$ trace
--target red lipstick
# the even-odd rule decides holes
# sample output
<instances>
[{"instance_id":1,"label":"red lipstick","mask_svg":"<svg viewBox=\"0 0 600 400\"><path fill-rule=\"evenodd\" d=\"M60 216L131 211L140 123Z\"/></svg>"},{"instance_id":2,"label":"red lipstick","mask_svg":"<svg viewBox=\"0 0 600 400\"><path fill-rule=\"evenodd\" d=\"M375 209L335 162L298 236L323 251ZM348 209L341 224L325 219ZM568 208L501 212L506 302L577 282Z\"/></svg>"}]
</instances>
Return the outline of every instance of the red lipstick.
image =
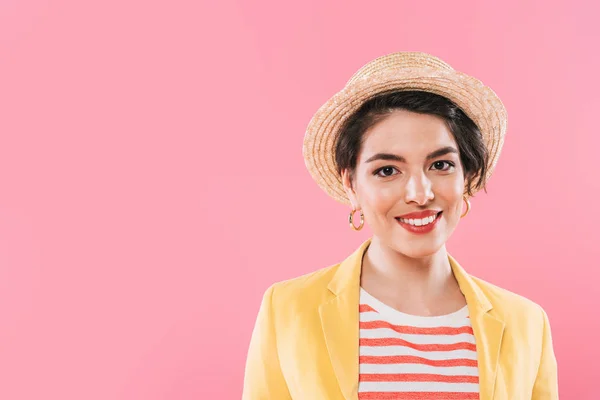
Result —
<instances>
[{"instance_id":1,"label":"red lipstick","mask_svg":"<svg viewBox=\"0 0 600 400\"><path fill-rule=\"evenodd\" d=\"M396 217L396 218L411 219L420 219L432 216L432 215L436 215L442 211L436 210L423 210L425 211L414 212Z\"/></svg>"},{"instance_id":2,"label":"red lipstick","mask_svg":"<svg viewBox=\"0 0 600 400\"><path fill-rule=\"evenodd\" d=\"M427 211L417 212L406 214L400 217L396 217L397 222L404 228L410 232L416 234L425 234L430 232L434 230L438 222L441 217L442 212L429 210ZM409 224L411 223L400 221L401 217L405 221L409 219L420 219L429 217L431 216L435 216L435 219L431 223L424 225L418 226Z\"/></svg>"}]
</instances>

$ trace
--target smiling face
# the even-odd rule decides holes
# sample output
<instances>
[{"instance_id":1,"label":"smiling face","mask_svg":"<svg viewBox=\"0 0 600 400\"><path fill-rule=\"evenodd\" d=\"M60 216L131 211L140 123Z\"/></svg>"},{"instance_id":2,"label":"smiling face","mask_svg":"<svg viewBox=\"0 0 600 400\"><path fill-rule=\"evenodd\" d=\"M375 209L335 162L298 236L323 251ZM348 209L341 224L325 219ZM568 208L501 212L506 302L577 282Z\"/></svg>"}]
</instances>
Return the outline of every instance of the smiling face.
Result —
<instances>
[{"instance_id":1,"label":"smiling face","mask_svg":"<svg viewBox=\"0 0 600 400\"><path fill-rule=\"evenodd\" d=\"M462 211L465 178L457 144L443 119L433 115L416 113L404 110L395 110L386 117L368 129L364 134L361 149L358 155L354 177L352 184L347 168L342 173L342 182L354 208L361 208L374 236L389 247L409 257L417 258L429 256L437 252L446 242L459 222ZM424 211L433 216L424 220L417 218L398 219L407 214Z\"/></svg>"}]
</instances>

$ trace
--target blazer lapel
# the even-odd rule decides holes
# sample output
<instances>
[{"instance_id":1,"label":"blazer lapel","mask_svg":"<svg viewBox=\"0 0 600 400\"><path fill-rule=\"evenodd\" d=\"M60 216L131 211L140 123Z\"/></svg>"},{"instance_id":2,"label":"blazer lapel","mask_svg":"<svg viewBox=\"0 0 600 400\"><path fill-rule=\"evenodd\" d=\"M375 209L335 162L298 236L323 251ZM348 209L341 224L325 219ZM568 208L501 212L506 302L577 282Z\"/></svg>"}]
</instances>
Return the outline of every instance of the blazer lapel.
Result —
<instances>
[{"instance_id":1,"label":"blazer lapel","mask_svg":"<svg viewBox=\"0 0 600 400\"><path fill-rule=\"evenodd\" d=\"M358 379L359 367L358 369L359 343L358 316L353 316L353 309L359 307L352 307L359 301L354 299L352 295L348 295L337 297L331 301L322 305L320 312L323 330L331 362L340 387L340 389L346 400L353 400L357 399L358 387Z\"/></svg>"},{"instance_id":2,"label":"blazer lapel","mask_svg":"<svg viewBox=\"0 0 600 400\"><path fill-rule=\"evenodd\" d=\"M340 264L328 287L333 297L320 305L319 311L325 339L330 359L342 393L346 400L358 400L359 359L359 314L360 278L363 254L371 242L370 237L352 254ZM466 299L476 342L479 374L480 400L493 400L501 343L505 325L503 320L490 314L492 307L491 303L473 279L452 256L448 255L451 266L460 288Z\"/></svg>"},{"instance_id":3,"label":"blazer lapel","mask_svg":"<svg viewBox=\"0 0 600 400\"><path fill-rule=\"evenodd\" d=\"M356 251L340 264L336 273L327 288L332 292L333 297L321 305L319 310L325 339L331 362L342 393L346 400L358 400L359 356L359 313L360 277L363 254L370 243L370 239L362 244Z\"/></svg>"},{"instance_id":4,"label":"blazer lapel","mask_svg":"<svg viewBox=\"0 0 600 400\"><path fill-rule=\"evenodd\" d=\"M480 400L492 400L494 392L499 359L499 355L505 324L503 320L490 314L492 306L488 299L471 277L465 271L453 257L449 255L448 257L459 286L466 299L476 342L479 374Z\"/></svg>"}]
</instances>

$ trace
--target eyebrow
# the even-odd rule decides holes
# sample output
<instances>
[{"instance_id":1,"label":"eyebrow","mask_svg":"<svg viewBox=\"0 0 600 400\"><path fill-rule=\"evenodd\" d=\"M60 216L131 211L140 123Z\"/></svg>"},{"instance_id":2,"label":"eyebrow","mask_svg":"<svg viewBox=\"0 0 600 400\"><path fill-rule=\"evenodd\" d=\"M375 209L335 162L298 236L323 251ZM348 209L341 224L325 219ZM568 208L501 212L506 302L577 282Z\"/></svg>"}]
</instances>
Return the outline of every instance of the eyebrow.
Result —
<instances>
[{"instance_id":1,"label":"eyebrow","mask_svg":"<svg viewBox=\"0 0 600 400\"><path fill-rule=\"evenodd\" d=\"M395 154L389 153L377 153L364 162L367 163L377 160L384 160L395 161L399 162L406 163L406 159L403 157ZM452 153L458 154L458 150L451 146L447 146L434 151L426 156L426 160L430 160L447 154Z\"/></svg>"}]
</instances>

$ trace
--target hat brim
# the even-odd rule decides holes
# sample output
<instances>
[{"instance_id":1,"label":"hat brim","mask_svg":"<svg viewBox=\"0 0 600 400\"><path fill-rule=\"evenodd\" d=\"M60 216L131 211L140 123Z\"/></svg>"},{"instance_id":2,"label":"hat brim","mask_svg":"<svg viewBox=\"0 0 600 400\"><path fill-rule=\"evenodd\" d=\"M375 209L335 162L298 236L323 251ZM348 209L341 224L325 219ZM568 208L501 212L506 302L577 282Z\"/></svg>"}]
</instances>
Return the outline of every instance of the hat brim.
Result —
<instances>
[{"instance_id":1,"label":"hat brim","mask_svg":"<svg viewBox=\"0 0 600 400\"><path fill-rule=\"evenodd\" d=\"M343 187L341 177L337 171L335 159L335 146L340 129L348 117L358 110L363 103L371 98L386 92L415 90L431 92L446 97L458 106L480 129L489 154L486 176L486 181L492 174L502 149L507 125L506 109L494 91L475 78L454 70L442 70L430 68L402 68L404 69L382 71L351 82L319 108L309 123L304 137L303 154L308 171L316 182L327 194L343 204L351 205Z\"/></svg>"}]
</instances>

